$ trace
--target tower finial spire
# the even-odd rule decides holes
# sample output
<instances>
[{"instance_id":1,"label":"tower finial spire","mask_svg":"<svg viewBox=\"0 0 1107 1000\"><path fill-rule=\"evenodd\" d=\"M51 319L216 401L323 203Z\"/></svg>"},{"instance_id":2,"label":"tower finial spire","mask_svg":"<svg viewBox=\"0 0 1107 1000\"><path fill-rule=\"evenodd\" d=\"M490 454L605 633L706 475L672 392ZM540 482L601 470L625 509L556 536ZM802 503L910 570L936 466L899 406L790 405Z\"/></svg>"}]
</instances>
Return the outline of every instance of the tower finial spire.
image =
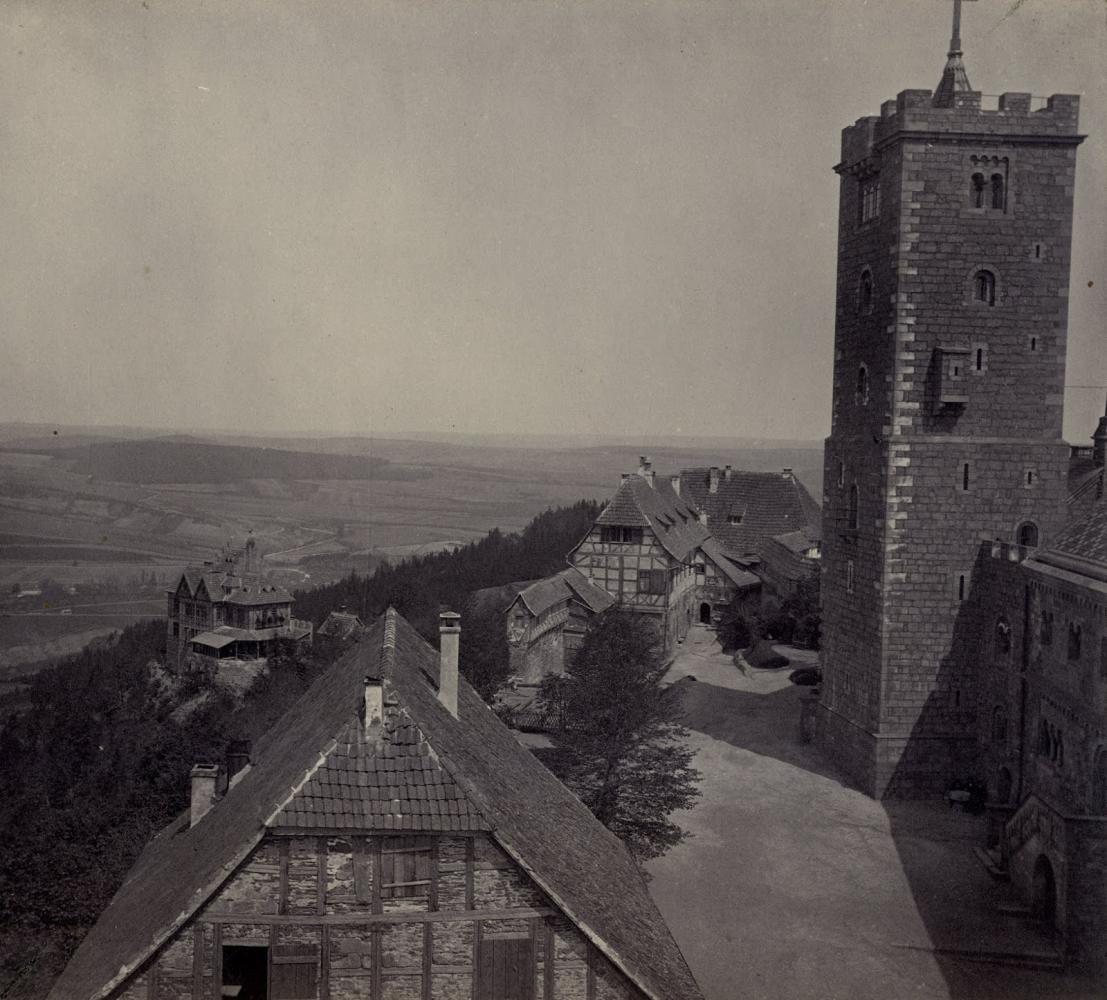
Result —
<instances>
[{"instance_id":1,"label":"tower finial spire","mask_svg":"<svg viewBox=\"0 0 1107 1000\"><path fill-rule=\"evenodd\" d=\"M962 59L961 26L962 4L964 0L953 0L953 24L949 50L947 54L947 62L940 82L934 94L932 104L936 107L952 107L955 101L954 94L972 90Z\"/></svg>"},{"instance_id":2,"label":"tower finial spire","mask_svg":"<svg viewBox=\"0 0 1107 1000\"><path fill-rule=\"evenodd\" d=\"M953 0L954 5L953 12L953 26L949 52L948 56L958 55L962 54L961 40L960 35L962 7L962 0Z\"/></svg>"}]
</instances>

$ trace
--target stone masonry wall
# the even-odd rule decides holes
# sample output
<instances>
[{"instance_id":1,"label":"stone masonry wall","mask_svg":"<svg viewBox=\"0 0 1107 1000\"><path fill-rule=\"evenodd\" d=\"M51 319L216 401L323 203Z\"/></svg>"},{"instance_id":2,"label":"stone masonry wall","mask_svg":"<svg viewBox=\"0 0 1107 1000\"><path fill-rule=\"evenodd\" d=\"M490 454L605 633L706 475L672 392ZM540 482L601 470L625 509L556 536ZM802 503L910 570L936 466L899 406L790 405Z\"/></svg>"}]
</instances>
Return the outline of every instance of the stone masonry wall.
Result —
<instances>
[{"instance_id":1,"label":"stone masonry wall","mask_svg":"<svg viewBox=\"0 0 1107 1000\"><path fill-rule=\"evenodd\" d=\"M844 132L833 423L826 450L823 715L836 714L880 737L874 794L916 795L940 792L958 769L973 767L966 748L976 736L971 677L963 670L972 568L981 539L1014 540L1020 524L1033 520L1046 544L1062 518L1067 451L1060 436L1078 99L1059 95L1043 111L1030 113L1027 95L1005 94L998 112L981 112L979 95L959 95L956 109L932 109L928 92L905 91L876 118L863 119ZM972 175L1004 176L1003 206L977 209L972 198ZM994 295L978 301L975 278L982 269L994 276ZM866 184L880 189L880 209L869 222L864 213ZM849 524L853 505L858 512L856 529ZM869 769L846 763L855 774Z\"/></svg>"},{"instance_id":2,"label":"stone masonry wall","mask_svg":"<svg viewBox=\"0 0 1107 1000\"><path fill-rule=\"evenodd\" d=\"M432 846L429 884L415 895L391 899L377 869L381 838L322 835L266 838L189 923L115 993L116 1000L216 1000L222 994L222 953L225 945L260 947L282 956L283 970L293 963L304 981L315 985L296 995L323 1000L468 1000L481 995L473 986L474 965L481 948L498 941L516 942L530 956L535 1000L642 1000L642 994L605 958L489 836L443 836L419 840Z\"/></svg>"}]
</instances>

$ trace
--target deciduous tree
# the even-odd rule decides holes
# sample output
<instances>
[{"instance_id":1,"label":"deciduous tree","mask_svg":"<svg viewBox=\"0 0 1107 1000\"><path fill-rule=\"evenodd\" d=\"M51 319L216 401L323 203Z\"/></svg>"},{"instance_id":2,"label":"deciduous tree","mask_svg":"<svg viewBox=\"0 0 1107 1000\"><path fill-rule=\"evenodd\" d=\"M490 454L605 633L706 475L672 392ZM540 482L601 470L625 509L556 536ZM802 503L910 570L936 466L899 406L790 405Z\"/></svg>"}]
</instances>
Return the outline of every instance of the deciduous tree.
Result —
<instances>
[{"instance_id":1,"label":"deciduous tree","mask_svg":"<svg viewBox=\"0 0 1107 1000\"><path fill-rule=\"evenodd\" d=\"M655 631L637 615L614 608L594 620L564 676L553 678L544 688L543 697L558 725L554 738L560 752L549 759L553 769L607 827L619 836L638 860L660 856L687 836L669 817L676 810L689 807L698 797L698 773L692 766L693 753L684 742L679 688L661 685L664 668Z\"/></svg>"}]
</instances>

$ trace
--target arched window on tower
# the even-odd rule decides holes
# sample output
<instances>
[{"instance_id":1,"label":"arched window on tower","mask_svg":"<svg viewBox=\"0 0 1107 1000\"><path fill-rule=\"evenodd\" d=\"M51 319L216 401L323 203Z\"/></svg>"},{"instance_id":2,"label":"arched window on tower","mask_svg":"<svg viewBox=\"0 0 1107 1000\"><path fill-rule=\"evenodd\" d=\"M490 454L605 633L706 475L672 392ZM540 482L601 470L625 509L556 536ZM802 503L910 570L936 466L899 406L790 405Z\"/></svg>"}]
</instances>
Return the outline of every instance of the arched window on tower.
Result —
<instances>
[{"instance_id":1,"label":"arched window on tower","mask_svg":"<svg viewBox=\"0 0 1107 1000\"><path fill-rule=\"evenodd\" d=\"M872 312L873 302L873 278L870 270L866 269L862 272L859 283L858 307L860 312L866 314Z\"/></svg>"},{"instance_id":2,"label":"arched window on tower","mask_svg":"<svg viewBox=\"0 0 1107 1000\"><path fill-rule=\"evenodd\" d=\"M1029 547L1037 547L1039 543L1039 535L1037 526L1032 522L1024 522L1019 526L1017 534L1017 541L1020 546Z\"/></svg>"},{"instance_id":3,"label":"arched window on tower","mask_svg":"<svg viewBox=\"0 0 1107 1000\"><path fill-rule=\"evenodd\" d=\"M868 403L869 395L869 375L867 367L863 363L858 370L856 385L856 398L858 403L863 405Z\"/></svg>"},{"instance_id":4,"label":"arched window on tower","mask_svg":"<svg viewBox=\"0 0 1107 1000\"><path fill-rule=\"evenodd\" d=\"M857 484L855 483L850 486L847 515L847 528L850 530L857 530L859 522L859 492Z\"/></svg>"},{"instance_id":5,"label":"arched window on tower","mask_svg":"<svg viewBox=\"0 0 1107 1000\"><path fill-rule=\"evenodd\" d=\"M971 204L973 208L982 209L985 207L985 199L986 181L983 173L973 173L971 180Z\"/></svg>"},{"instance_id":6,"label":"arched window on tower","mask_svg":"<svg viewBox=\"0 0 1107 1000\"><path fill-rule=\"evenodd\" d=\"M990 180L991 192L991 209L1002 211L1005 207L1005 181L1003 175L999 173L993 173Z\"/></svg>"},{"instance_id":7,"label":"arched window on tower","mask_svg":"<svg viewBox=\"0 0 1107 1000\"><path fill-rule=\"evenodd\" d=\"M994 644L996 657L1007 658L1011 651L1011 627L1006 617L1001 615L996 623L994 633Z\"/></svg>"},{"instance_id":8,"label":"arched window on tower","mask_svg":"<svg viewBox=\"0 0 1107 1000\"><path fill-rule=\"evenodd\" d=\"M976 272L973 278L973 296L975 300L990 306L995 305L996 282L995 275L989 270L983 269Z\"/></svg>"}]
</instances>

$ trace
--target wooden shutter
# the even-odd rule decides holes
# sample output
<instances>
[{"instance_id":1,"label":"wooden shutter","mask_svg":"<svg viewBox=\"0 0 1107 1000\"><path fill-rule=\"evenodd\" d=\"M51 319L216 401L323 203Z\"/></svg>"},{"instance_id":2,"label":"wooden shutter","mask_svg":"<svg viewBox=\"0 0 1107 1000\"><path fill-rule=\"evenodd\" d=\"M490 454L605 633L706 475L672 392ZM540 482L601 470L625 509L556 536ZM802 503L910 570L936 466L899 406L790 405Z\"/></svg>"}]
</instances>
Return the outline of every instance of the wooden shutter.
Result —
<instances>
[{"instance_id":1,"label":"wooden shutter","mask_svg":"<svg viewBox=\"0 0 1107 1000\"><path fill-rule=\"evenodd\" d=\"M314 1000L318 997L319 947L313 944L285 944L274 946L271 951L270 994L271 1000Z\"/></svg>"},{"instance_id":2,"label":"wooden shutter","mask_svg":"<svg viewBox=\"0 0 1107 1000\"><path fill-rule=\"evenodd\" d=\"M535 967L532 938L483 938L480 943L477 1000L534 1000Z\"/></svg>"}]
</instances>

